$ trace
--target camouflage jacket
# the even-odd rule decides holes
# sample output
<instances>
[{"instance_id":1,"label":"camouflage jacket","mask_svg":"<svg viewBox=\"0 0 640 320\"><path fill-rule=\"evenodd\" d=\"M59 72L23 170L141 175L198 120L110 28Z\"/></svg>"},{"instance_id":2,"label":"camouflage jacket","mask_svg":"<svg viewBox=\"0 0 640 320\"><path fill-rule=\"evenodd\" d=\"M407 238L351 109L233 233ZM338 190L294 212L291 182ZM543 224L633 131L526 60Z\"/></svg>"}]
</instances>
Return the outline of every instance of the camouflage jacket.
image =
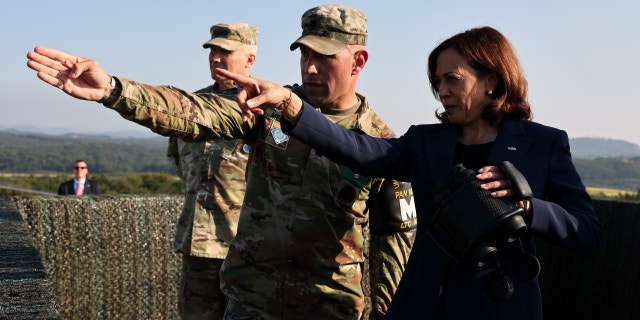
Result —
<instances>
[{"instance_id":1,"label":"camouflage jacket","mask_svg":"<svg viewBox=\"0 0 640 320\"><path fill-rule=\"evenodd\" d=\"M248 157L249 149L243 140L228 140L185 142L175 137L169 137L167 155L172 161L176 167L176 171L181 178L185 189L185 202L177 224L174 245L174 251L193 256L209 258L224 259L228 251L229 246L236 233L239 216L245 189L245 170ZM214 93L218 90L215 84L195 92L199 93ZM237 88L222 92L228 94L237 94Z\"/></svg>"},{"instance_id":2,"label":"camouflage jacket","mask_svg":"<svg viewBox=\"0 0 640 320\"><path fill-rule=\"evenodd\" d=\"M364 309L361 265L364 261L362 225L367 222L366 202L382 181L361 176L344 166L332 162L296 139L284 135L280 129L280 114L272 109L265 110L265 114L243 123L240 110L233 95L192 94L169 86L150 86L119 78L123 89L117 101L109 107L117 111L125 118L145 126L162 135L175 136L187 140L243 139L252 146L246 173L247 187L237 232L221 270L221 286L231 305L240 306L227 312L250 318L298 319L305 317L316 319L359 319ZM363 96L359 96L361 104L356 113L336 123L342 126L374 136L393 137L393 133L371 109Z\"/></svg>"}]
</instances>

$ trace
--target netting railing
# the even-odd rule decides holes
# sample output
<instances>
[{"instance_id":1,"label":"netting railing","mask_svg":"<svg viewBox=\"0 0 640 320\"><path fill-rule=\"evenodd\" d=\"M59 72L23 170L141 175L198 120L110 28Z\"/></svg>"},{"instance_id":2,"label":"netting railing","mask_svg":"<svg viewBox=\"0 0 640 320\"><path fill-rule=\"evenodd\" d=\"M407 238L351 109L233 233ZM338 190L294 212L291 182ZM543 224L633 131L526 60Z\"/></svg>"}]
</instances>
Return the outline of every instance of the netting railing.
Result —
<instances>
[{"instance_id":1,"label":"netting railing","mask_svg":"<svg viewBox=\"0 0 640 320\"><path fill-rule=\"evenodd\" d=\"M183 197L158 195L136 196L119 195L89 197L27 196L0 199L0 319L56 319L57 314L63 319L176 319L177 284L180 265L180 258L170 250ZM607 234L607 249L604 255L595 259L585 258L538 240L538 245L542 271L539 278L542 290L545 319L635 319L640 311L640 234L637 230L640 225L640 202L604 200L595 200L594 205Z\"/></svg>"}]
</instances>

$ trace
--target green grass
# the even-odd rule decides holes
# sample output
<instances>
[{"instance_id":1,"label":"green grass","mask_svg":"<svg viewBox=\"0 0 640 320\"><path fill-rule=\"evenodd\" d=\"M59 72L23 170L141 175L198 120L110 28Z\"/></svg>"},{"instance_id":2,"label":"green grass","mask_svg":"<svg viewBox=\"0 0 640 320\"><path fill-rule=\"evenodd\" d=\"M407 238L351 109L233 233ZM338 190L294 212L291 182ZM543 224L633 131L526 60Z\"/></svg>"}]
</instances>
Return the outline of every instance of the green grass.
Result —
<instances>
[{"instance_id":1,"label":"green grass","mask_svg":"<svg viewBox=\"0 0 640 320\"><path fill-rule=\"evenodd\" d=\"M591 187L587 187L587 191L590 195L595 196L616 197L620 196L621 195L633 195L638 193L638 191L625 190L621 189L605 188Z\"/></svg>"}]
</instances>

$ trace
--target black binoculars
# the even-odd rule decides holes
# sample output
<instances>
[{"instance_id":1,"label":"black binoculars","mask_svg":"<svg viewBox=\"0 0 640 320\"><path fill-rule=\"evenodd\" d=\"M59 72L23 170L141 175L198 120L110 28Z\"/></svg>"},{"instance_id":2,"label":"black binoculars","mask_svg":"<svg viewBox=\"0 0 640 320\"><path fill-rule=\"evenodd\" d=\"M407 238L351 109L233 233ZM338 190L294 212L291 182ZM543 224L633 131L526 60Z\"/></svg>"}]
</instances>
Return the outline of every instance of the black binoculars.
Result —
<instances>
[{"instance_id":1,"label":"black binoculars","mask_svg":"<svg viewBox=\"0 0 640 320\"><path fill-rule=\"evenodd\" d=\"M508 161L503 161L499 165L508 176L511 186L516 192L517 196L496 198L492 197L490 190L483 190L479 187L483 182L476 179L477 172L466 168L461 164L456 165L451 172L452 182L452 189L441 186L436 189L434 199L437 209L432 221L435 228L445 240L447 244L437 243L436 237L427 235L454 265L470 261L480 266L495 264L496 273L487 279L487 293L492 299L503 300L510 298L514 290L512 281L502 271L497 259L498 245L502 243L518 241L522 249L522 254L516 257L512 264L513 275L518 279L524 281L536 279L540 270L540 264L535 256L524 252L519 238L528 230L523 217L526 210L519 205L520 200L528 200L532 198L532 192L524 176Z\"/></svg>"}]
</instances>

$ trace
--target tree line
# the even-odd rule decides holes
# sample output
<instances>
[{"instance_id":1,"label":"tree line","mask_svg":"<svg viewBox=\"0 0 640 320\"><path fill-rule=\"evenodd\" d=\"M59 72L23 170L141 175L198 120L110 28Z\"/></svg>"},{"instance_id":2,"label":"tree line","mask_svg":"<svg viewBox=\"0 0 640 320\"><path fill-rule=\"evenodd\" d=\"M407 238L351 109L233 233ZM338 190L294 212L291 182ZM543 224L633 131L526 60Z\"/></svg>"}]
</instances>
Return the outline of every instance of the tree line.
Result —
<instances>
[{"instance_id":1,"label":"tree line","mask_svg":"<svg viewBox=\"0 0 640 320\"><path fill-rule=\"evenodd\" d=\"M130 174L121 176L95 175L90 176L90 179L95 180L99 183L103 194L184 194L183 185L178 177L169 173L147 172L148 173ZM2 174L0 177L0 185L12 186L17 187L40 191L56 193L59 185L63 182L73 178L71 175L57 174ZM28 195L29 192L20 191L0 188L0 196Z\"/></svg>"},{"instance_id":2,"label":"tree line","mask_svg":"<svg viewBox=\"0 0 640 320\"><path fill-rule=\"evenodd\" d=\"M132 174L144 172L161 172L175 174L175 170L166 156L167 138L159 136L151 138L115 138L103 136L78 136L74 135L58 136L35 134L4 132L0 132L0 173L72 173L73 162L79 158L87 161L90 174L119 175Z\"/></svg>"},{"instance_id":3,"label":"tree line","mask_svg":"<svg viewBox=\"0 0 640 320\"><path fill-rule=\"evenodd\" d=\"M0 183L46 191L56 192L58 184L71 178L73 162L77 159L87 160L89 168L89 178L99 180L104 193L167 193L178 194L182 193L182 187L172 164L166 156L167 138L159 136L147 138L116 138L104 136L80 136L72 135L58 136L0 131L0 175L4 174L0 179ZM610 188L640 193L640 157L626 157L574 158L575 165L584 182L587 187ZM620 198L630 197L621 193ZM634 194L633 199L638 199L638 195ZM29 174L18 176L13 174Z\"/></svg>"},{"instance_id":4,"label":"tree line","mask_svg":"<svg viewBox=\"0 0 640 320\"><path fill-rule=\"evenodd\" d=\"M32 133L0 131L0 184L5 185L55 193L60 183L73 178L72 169L75 160L82 159L87 162L89 169L89 178L98 181L104 194L183 194L183 188L171 162L166 156L167 138L159 136L148 138L117 138L106 136L92 136L72 135L56 136ZM15 195L26 193L7 189L0 189L0 195Z\"/></svg>"},{"instance_id":5,"label":"tree line","mask_svg":"<svg viewBox=\"0 0 640 320\"><path fill-rule=\"evenodd\" d=\"M632 191L640 191L640 157L633 157L629 158L623 157L608 158L580 159L573 159L576 167L585 184L590 187L598 187L620 189Z\"/></svg>"}]
</instances>

